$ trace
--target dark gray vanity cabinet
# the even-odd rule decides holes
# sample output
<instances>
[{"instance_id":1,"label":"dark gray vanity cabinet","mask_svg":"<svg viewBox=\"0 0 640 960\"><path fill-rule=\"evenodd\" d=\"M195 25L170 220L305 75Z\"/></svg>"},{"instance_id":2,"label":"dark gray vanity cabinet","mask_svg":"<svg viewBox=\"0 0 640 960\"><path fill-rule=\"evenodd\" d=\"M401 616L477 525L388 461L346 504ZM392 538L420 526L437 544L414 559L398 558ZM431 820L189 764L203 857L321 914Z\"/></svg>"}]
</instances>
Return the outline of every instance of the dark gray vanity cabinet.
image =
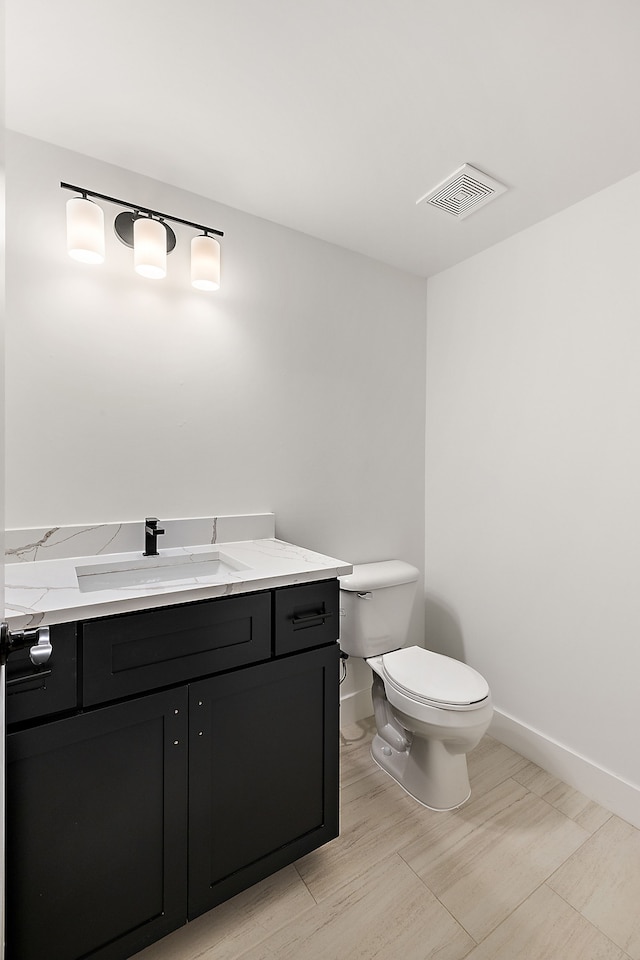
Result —
<instances>
[{"instance_id":1,"label":"dark gray vanity cabinet","mask_svg":"<svg viewBox=\"0 0 640 960\"><path fill-rule=\"evenodd\" d=\"M28 717L28 706L9 705L7 751L7 960L123 960L182 924L338 835L338 710L337 584L336 580L52 627L52 673L44 682L56 712ZM66 700L54 697L58 679L66 691ZM65 676L72 661L74 684ZM56 632L66 642L56 647Z\"/></svg>"}]
</instances>

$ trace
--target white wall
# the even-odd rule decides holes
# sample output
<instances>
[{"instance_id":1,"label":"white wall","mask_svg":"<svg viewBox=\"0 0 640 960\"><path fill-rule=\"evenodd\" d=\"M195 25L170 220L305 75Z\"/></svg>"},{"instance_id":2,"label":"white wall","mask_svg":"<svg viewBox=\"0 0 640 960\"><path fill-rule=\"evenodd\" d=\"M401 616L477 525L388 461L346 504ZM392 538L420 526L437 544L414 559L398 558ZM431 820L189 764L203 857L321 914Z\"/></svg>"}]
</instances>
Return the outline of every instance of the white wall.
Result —
<instances>
[{"instance_id":1,"label":"white wall","mask_svg":"<svg viewBox=\"0 0 640 960\"><path fill-rule=\"evenodd\" d=\"M4 348L5 326L5 178L4 155L4 115L0 124L0 557L4 557L4 532L5 528L4 519L4 403ZM4 612L4 577L0 577L0 607ZM3 25L3 12L0 8L0 25ZM0 898L3 896L0 882ZM0 831L4 828L4 824L0 824ZM0 110L3 114L3 106ZM0 938L2 933L0 928Z\"/></svg>"},{"instance_id":2,"label":"white wall","mask_svg":"<svg viewBox=\"0 0 640 960\"><path fill-rule=\"evenodd\" d=\"M422 568L424 556L424 381L426 281L323 242L119 168L10 132L7 144L8 213L6 519L8 528L120 520L275 511L279 537L354 563L400 556ZM62 180L224 230L221 291L210 295L191 289L187 248L194 231L176 226L178 246L169 259L169 276L162 282L145 280L133 273L130 251L116 240L107 216L107 260L100 268L77 264L66 255L65 204L71 194L59 188ZM416 642L423 642L423 612L417 603L412 628Z\"/></svg>"},{"instance_id":3,"label":"white wall","mask_svg":"<svg viewBox=\"0 0 640 960\"><path fill-rule=\"evenodd\" d=\"M640 765L638 746L640 708L640 173L428 281L426 472L426 544L427 644L465 659L488 677L498 711L497 733L557 773L640 824Z\"/></svg>"}]
</instances>

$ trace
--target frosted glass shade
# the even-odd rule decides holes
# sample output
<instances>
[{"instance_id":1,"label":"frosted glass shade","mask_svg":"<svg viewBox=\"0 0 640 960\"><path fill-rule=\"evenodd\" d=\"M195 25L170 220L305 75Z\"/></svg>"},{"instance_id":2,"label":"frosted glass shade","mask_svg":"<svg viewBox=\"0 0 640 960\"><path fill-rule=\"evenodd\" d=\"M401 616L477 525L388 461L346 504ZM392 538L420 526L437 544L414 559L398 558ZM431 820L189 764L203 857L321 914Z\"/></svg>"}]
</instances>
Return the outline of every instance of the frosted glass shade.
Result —
<instances>
[{"instance_id":1,"label":"frosted glass shade","mask_svg":"<svg viewBox=\"0 0 640 960\"><path fill-rule=\"evenodd\" d=\"M220 284L220 244L215 238L205 235L193 237L191 244L191 281L193 286L200 290L211 291L219 290Z\"/></svg>"},{"instance_id":2,"label":"frosted glass shade","mask_svg":"<svg viewBox=\"0 0 640 960\"><path fill-rule=\"evenodd\" d=\"M145 277L155 279L163 279L166 275L167 239L166 229L161 222L150 217L139 217L134 222L133 228L134 246L134 265L136 272Z\"/></svg>"},{"instance_id":3,"label":"frosted glass shade","mask_svg":"<svg viewBox=\"0 0 640 960\"><path fill-rule=\"evenodd\" d=\"M80 197L75 197L68 200L66 205L67 223L67 247L69 255L76 260L91 264L101 264L105 258L104 212L99 205L88 199Z\"/></svg>"}]
</instances>

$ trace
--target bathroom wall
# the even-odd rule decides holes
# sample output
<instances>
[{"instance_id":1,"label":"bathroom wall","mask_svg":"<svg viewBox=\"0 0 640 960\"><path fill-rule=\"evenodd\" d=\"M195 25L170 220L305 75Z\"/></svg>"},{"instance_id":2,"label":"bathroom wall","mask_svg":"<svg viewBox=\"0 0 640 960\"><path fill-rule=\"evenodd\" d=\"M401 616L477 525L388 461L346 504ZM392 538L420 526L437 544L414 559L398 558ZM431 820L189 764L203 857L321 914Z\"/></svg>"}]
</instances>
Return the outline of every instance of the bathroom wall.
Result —
<instances>
[{"instance_id":1,"label":"bathroom wall","mask_svg":"<svg viewBox=\"0 0 640 960\"><path fill-rule=\"evenodd\" d=\"M426 472L426 643L467 660L487 677L496 700L496 735L640 826L640 764L638 757L640 650L640 219L640 173L428 281Z\"/></svg>"},{"instance_id":2,"label":"bathroom wall","mask_svg":"<svg viewBox=\"0 0 640 960\"><path fill-rule=\"evenodd\" d=\"M0 556L4 555L4 475L4 340L5 318L5 73L4 69L0 69ZM0 2L0 49L5 50L5 19L4 2ZM4 611L4 580L0 577L0 605Z\"/></svg>"},{"instance_id":3,"label":"bathroom wall","mask_svg":"<svg viewBox=\"0 0 640 960\"><path fill-rule=\"evenodd\" d=\"M4 412L4 341L5 319L5 177L4 154L4 91L0 86L0 96L2 100L0 122L0 411ZM4 460L4 416L0 416L0 556L4 555ZM0 605L4 611L4 579L0 577ZM2 11L0 9L0 28L3 27Z\"/></svg>"},{"instance_id":4,"label":"bathroom wall","mask_svg":"<svg viewBox=\"0 0 640 960\"><path fill-rule=\"evenodd\" d=\"M426 281L304 235L131 172L10 132L7 144L8 217L6 527L42 526L157 517L201 516L274 511L279 537L352 562L401 557L422 568L424 527L424 378ZM117 242L107 215L107 262L97 268L76 263L65 254L65 201L72 195L58 187L62 180L224 230L221 290L213 295L194 291L189 282L189 229L176 227L178 242L166 281L147 281L133 273L130 250ZM423 639L423 611L417 603L411 632L418 643Z\"/></svg>"}]
</instances>

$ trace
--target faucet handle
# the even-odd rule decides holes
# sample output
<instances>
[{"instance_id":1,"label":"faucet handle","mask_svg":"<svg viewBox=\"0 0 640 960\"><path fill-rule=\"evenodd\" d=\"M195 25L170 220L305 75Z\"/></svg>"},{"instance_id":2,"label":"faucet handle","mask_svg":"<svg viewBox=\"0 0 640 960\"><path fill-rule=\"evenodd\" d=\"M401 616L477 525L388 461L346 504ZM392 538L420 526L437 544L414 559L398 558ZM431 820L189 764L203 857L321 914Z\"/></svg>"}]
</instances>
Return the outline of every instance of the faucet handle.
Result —
<instances>
[{"instance_id":1,"label":"faucet handle","mask_svg":"<svg viewBox=\"0 0 640 960\"><path fill-rule=\"evenodd\" d=\"M152 531L159 535L165 533L164 529L157 526L160 521L156 518L145 518L145 525Z\"/></svg>"}]
</instances>

